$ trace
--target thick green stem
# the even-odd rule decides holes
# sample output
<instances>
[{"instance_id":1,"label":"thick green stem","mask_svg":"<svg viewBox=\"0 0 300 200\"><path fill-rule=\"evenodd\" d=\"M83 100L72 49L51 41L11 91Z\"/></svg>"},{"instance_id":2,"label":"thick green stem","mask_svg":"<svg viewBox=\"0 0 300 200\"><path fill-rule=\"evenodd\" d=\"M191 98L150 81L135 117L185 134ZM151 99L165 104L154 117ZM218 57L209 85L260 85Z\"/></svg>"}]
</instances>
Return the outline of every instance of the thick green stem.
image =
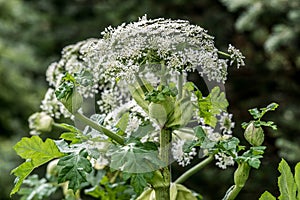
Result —
<instances>
[{"instance_id":1,"label":"thick green stem","mask_svg":"<svg viewBox=\"0 0 300 200\"><path fill-rule=\"evenodd\" d=\"M105 127L98 124L88 118L82 114L77 112L77 113L74 114L75 118L79 120L92 128L104 134L116 142L121 145L124 145L124 139L120 136L113 132L105 128Z\"/></svg>"},{"instance_id":2,"label":"thick green stem","mask_svg":"<svg viewBox=\"0 0 300 200\"><path fill-rule=\"evenodd\" d=\"M236 170L234 174L234 181L235 185L230 188L229 189L226 193L223 199L224 200L234 200L237 196L244 186L249 176L249 175L251 168L246 162L243 162L238 164L238 168Z\"/></svg>"},{"instance_id":3,"label":"thick green stem","mask_svg":"<svg viewBox=\"0 0 300 200\"><path fill-rule=\"evenodd\" d=\"M170 186L171 178L169 166L170 143L171 141L171 130L163 128L162 128L160 132L160 157L164 164L163 168L160 169L160 173L162 174L163 182L163 183L154 184L153 186L155 191L156 200L169 200L170 198L169 188Z\"/></svg>"},{"instance_id":4,"label":"thick green stem","mask_svg":"<svg viewBox=\"0 0 300 200\"><path fill-rule=\"evenodd\" d=\"M181 72L178 76L178 99L181 99L182 98L183 88L183 75Z\"/></svg>"},{"instance_id":5,"label":"thick green stem","mask_svg":"<svg viewBox=\"0 0 300 200\"><path fill-rule=\"evenodd\" d=\"M244 187L240 187L236 185L235 185L230 189L231 190L227 192L225 196L222 200L234 200L242 189Z\"/></svg>"},{"instance_id":6,"label":"thick green stem","mask_svg":"<svg viewBox=\"0 0 300 200\"><path fill-rule=\"evenodd\" d=\"M187 171L178 178L178 179L174 182L179 184L184 182L185 181L190 177L196 173L211 162L213 159L213 155L211 155L205 159Z\"/></svg>"}]
</instances>

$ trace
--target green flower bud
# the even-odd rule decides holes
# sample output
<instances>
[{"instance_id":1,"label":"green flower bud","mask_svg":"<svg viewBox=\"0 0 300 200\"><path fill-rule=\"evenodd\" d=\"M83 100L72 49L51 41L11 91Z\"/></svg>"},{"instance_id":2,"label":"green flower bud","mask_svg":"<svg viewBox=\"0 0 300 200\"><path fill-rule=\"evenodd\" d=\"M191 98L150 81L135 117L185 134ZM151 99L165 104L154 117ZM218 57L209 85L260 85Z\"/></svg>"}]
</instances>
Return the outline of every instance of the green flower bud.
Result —
<instances>
[{"instance_id":1,"label":"green flower bud","mask_svg":"<svg viewBox=\"0 0 300 200\"><path fill-rule=\"evenodd\" d=\"M243 188L249 176L250 169L250 165L249 167L248 163L243 162L238 165L238 167L234 173L234 182L236 186L241 188L242 186Z\"/></svg>"},{"instance_id":2,"label":"green flower bud","mask_svg":"<svg viewBox=\"0 0 300 200\"><path fill-rule=\"evenodd\" d=\"M76 113L81 106L83 101L83 99L80 93L75 89L73 89L73 93L72 91L71 95L67 95L66 97L60 99L60 100L69 112L74 113Z\"/></svg>"},{"instance_id":3,"label":"green flower bud","mask_svg":"<svg viewBox=\"0 0 300 200\"><path fill-rule=\"evenodd\" d=\"M31 133L31 134L36 135L40 134L40 132L49 132L52 130L52 126L54 122L54 120L48 115L44 112L39 112L31 115L28 120L29 124L29 128L33 130Z\"/></svg>"},{"instance_id":4,"label":"green flower bud","mask_svg":"<svg viewBox=\"0 0 300 200\"><path fill-rule=\"evenodd\" d=\"M247 141L252 145L255 146L259 146L263 143L264 139L264 135L263 130L261 127L255 127L254 123L252 121L247 127L244 133L244 136Z\"/></svg>"},{"instance_id":5,"label":"green flower bud","mask_svg":"<svg viewBox=\"0 0 300 200\"><path fill-rule=\"evenodd\" d=\"M151 102L148 107L149 112L149 116L161 127L163 127L165 124L167 120L167 113L165 108L162 104Z\"/></svg>"}]
</instances>

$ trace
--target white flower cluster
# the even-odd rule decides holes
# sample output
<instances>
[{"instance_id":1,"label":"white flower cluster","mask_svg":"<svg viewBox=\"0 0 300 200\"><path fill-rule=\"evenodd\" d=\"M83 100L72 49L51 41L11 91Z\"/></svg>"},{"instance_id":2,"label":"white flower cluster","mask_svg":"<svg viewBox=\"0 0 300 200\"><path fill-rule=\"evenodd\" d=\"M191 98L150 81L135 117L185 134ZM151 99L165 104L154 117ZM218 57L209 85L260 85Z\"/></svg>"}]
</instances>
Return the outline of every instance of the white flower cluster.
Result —
<instances>
[{"instance_id":1,"label":"white flower cluster","mask_svg":"<svg viewBox=\"0 0 300 200\"><path fill-rule=\"evenodd\" d=\"M219 127L217 128L212 128L211 126L205 125L204 120L200 117L200 122L202 127L206 134L208 139L213 142L225 141L231 138L232 138L232 130L234 127L235 122L232 122L232 114L230 114L226 112L222 112L218 117L219 117L218 123L216 127ZM228 155L223 152L218 152L220 153L215 154L215 159L217 160L216 165L222 169L226 169L226 167L234 164L234 159L232 156ZM208 149L203 149L204 154L208 154Z\"/></svg>"},{"instance_id":2,"label":"white flower cluster","mask_svg":"<svg viewBox=\"0 0 300 200\"><path fill-rule=\"evenodd\" d=\"M230 60L230 65L232 65L235 61L237 64L237 68L239 68L241 66L245 66L244 58L245 60L245 58L240 51L230 44L229 43L228 52L230 54L231 62Z\"/></svg>"},{"instance_id":3,"label":"white flower cluster","mask_svg":"<svg viewBox=\"0 0 300 200\"><path fill-rule=\"evenodd\" d=\"M88 98L99 92L103 94L102 98L98 103L101 111L110 112L105 108L116 106L120 106L120 101L116 102L111 93L129 94L128 89L124 83L116 85L115 83L121 80L125 80L129 83L135 81L135 77L138 76L155 85L159 84L159 80L157 72L160 71L162 65L166 68L166 72L165 76L172 77L177 73L184 73L195 70L197 68L201 76L206 76L209 80L213 80L225 83L227 72L227 60L218 58L218 50L214 45L213 37L207 34L207 31L196 25L191 25L188 21L165 19L161 18L157 19L147 19L145 15L136 22L121 25L115 28L109 27L102 32L103 37L98 39L90 39L65 47L62 52L62 58L57 62L50 65L47 71L47 80L50 86L56 89L60 84L63 76L68 73L75 77L77 83L76 88L83 97ZM243 57L239 51L230 45L229 50L231 57L237 61L238 65L243 65ZM51 101L55 101L52 97L46 96L41 109L46 112L51 106ZM49 113L58 117L59 113L54 113L62 109L52 109ZM125 104L128 99L119 97Z\"/></svg>"},{"instance_id":4,"label":"white flower cluster","mask_svg":"<svg viewBox=\"0 0 300 200\"><path fill-rule=\"evenodd\" d=\"M141 64L153 64L162 61L170 71L174 70L179 72L195 70L198 65L202 69L198 72L202 75L206 75L209 80L215 80L222 83L226 80L227 68L227 64L226 60L218 58L218 50L214 45L213 37L207 34L207 31L199 26L189 24L189 21L164 19L147 19L145 15L137 22L122 25L116 28L108 27L103 33L103 39L99 40L97 44L93 46L95 53L92 57L101 58L97 65L106 68L110 74L114 72L113 76L115 76L131 80L136 74L141 71Z\"/></svg>"},{"instance_id":5,"label":"white flower cluster","mask_svg":"<svg viewBox=\"0 0 300 200\"><path fill-rule=\"evenodd\" d=\"M183 148L185 143L185 140L183 139L179 139L173 142L172 141L172 146L171 150L173 157L178 163L180 165L184 167L190 164L192 159L193 159L193 156L197 155L196 150L195 148L192 148L190 152L184 152Z\"/></svg>"},{"instance_id":6,"label":"white flower cluster","mask_svg":"<svg viewBox=\"0 0 300 200\"><path fill-rule=\"evenodd\" d=\"M228 155L222 152L221 153L215 154L215 159L217 160L216 165L222 169L226 169L228 165L229 166L233 166L234 164L234 160L232 156L228 156Z\"/></svg>"}]
</instances>

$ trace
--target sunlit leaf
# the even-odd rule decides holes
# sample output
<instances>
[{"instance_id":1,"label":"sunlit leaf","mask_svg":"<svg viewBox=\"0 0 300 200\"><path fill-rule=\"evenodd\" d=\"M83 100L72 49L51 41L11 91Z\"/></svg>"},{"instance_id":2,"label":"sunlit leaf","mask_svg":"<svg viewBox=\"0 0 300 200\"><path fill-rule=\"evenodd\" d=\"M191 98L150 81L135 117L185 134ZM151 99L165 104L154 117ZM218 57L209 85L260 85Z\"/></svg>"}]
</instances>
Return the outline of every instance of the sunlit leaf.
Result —
<instances>
[{"instance_id":1,"label":"sunlit leaf","mask_svg":"<svg viewBox=\"0 0 300 200\"><path fill-rule=\"evenodd\" d=\"M64 154L59 151L55 143L51 139L47 139L44 143L41 138L37 136L33 136L30 138L22 138L14 147L14 148L18 155L25 159L26 159L26 161L16 168L12 170L11 174L12 173L16 176L17 176L15 185L11 192L11 195L15 194L19 189L22 183L29 174L36 168L48 162L53 159L58 158L63 156Z\"/></svg>"},{"instance_id":2,"label":"sunlit leaf","mask_svg":"<svg viewBox=\"0 0 300 200\"><path fill-rule=\"evenodd\" d=\"M297 188L293 175L289 166L285 160L283 158L279 165L278 169L281 174L278 179L279 190L280 190L281 195L279 196L279 200L296 200L296 194Z\"/></svg>"}]
</instances>

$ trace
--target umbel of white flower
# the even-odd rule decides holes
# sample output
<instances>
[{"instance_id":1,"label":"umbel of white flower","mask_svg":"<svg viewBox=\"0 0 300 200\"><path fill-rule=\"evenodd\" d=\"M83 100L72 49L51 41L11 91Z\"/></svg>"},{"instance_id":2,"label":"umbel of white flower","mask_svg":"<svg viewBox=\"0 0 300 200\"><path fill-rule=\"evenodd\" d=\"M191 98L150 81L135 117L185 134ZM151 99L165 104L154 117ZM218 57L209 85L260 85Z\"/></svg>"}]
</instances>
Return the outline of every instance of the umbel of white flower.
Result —
<instances>
[{"instance_id":1,"label":"umbel of white flower","mask_svg":"<svg viewBox=\"0 0 300 200\"><path fill-rule=\"evenodd\" d=\"M50 65L47 72L47 79L50 85L56 89L59 85L64 74L68 73L75 76L76 80L79 84L77 90L85 97L90 97L102 90L106 87L115 90L109 85L116 80L134 81L137 75L144 77L152 84L157 84L159 80L153 73L158 71L158 66L165 66L166 76L171 74L174 78L174 74L190 72L197 69L200 75L208 79L223 83L225 82L227 73L227 67L235 61L238 67L244 64L244 56L230 44L229 47L227 57L220 58L218 49L214 45L214 38L208 34L206 30L196 25L191 25L188 21L165 19L161 18L157 19L148 19L145 15L136 22L121 25L115 28L109 27L102 32L103 37L98 39L90 39L65 47L62 52L62 56L61 60ZM67 117L69 115L60 108L56 108ZM45 101L42 107L49 107ZM53 111L56 116L58 111ZM108 93L113 93L116 91L111 91Z\"/></svg>"}]
</instances>

